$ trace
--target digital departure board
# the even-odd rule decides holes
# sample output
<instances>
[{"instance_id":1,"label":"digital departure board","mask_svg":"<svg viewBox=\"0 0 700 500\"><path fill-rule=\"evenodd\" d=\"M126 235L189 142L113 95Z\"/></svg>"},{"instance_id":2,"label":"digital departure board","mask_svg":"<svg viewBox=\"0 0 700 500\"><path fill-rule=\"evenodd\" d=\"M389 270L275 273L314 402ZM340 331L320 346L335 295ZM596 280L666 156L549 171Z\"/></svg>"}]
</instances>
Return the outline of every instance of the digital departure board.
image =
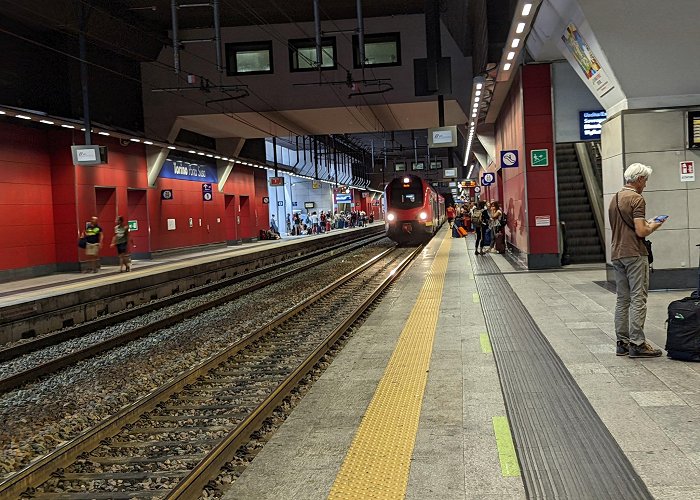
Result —
<instances>
[{"instance_id":1,"label":"digital departure board","mask_svg":"<svg viewBox=\"0 0 700 500\"><path fill-rule=\"evenodd\" d=\"M688 145L690 149L700 149L700 110L688 111Z\"/></svg>"}]
</instances>

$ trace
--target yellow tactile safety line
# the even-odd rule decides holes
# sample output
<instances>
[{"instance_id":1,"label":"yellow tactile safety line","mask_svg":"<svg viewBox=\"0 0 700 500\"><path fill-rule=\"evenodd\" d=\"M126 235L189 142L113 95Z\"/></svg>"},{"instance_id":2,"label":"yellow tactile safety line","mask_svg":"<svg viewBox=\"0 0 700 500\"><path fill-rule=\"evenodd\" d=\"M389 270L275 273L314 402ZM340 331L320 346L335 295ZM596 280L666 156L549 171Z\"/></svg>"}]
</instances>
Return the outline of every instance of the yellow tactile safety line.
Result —
<instances>
[{"instance_id":1,"label":"yellow tactile safety line","mask_svg":"<svg viewBox=\"0 0 700 500\"><path fill-rule=\"evenodd\" d=\"M417 432L430 361L452 238L444 238L414 307L406 323L376 391L350 447L329 495L329 499L404 499L407 486L411 459Z\"/></svg>"}]
</instances>

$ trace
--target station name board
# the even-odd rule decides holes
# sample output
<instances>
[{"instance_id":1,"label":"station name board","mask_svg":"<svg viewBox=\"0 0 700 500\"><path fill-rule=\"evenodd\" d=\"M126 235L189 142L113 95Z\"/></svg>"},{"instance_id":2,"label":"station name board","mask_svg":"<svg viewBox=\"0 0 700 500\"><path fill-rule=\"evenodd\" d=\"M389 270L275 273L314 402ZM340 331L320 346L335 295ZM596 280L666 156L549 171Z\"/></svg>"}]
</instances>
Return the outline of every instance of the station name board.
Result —
<instances>
[{"instance_id":1,"label":"station name board","mask_svg":"<svg viewBox=\"0 0 700 500\"><path fill-rule=\"evenodd\" d=\"M598 110L594 111L579 111L579 120L580 140L598 140L601 138L602 126L602 122L606 120L608 114L603 110Z\"/></svg>"}]
</instances>

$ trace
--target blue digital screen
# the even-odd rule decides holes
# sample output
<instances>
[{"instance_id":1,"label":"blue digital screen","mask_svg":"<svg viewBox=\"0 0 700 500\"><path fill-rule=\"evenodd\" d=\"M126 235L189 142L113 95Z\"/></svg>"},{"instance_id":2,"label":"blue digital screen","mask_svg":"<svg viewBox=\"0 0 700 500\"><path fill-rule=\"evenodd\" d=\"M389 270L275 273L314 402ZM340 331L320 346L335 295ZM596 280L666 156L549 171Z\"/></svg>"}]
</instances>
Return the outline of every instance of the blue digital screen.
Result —
<instances>
[{"instance_id":1,"label":"blue digital screen","mask_svg":"<svg viewBox=\"0 0 700 500\"><path fill-rule=\"evenodd\" d=\"M607 116L606 112L603 110L598 110L594 111L579 111L579 118L580 140L598 140L601 138L602 122L606 120Z\"/></svg>"},{"instance_id":2,"label":"blue digital screen","mask_svg":"<svg viewBox=\"0 0 700 500\"><path fill-rule=\"evenodd\" d=\"M349 193L339 193L337 194L336 195L336 203L350 203L352 200L352 195Z\"/></svg>"}]
</instances>

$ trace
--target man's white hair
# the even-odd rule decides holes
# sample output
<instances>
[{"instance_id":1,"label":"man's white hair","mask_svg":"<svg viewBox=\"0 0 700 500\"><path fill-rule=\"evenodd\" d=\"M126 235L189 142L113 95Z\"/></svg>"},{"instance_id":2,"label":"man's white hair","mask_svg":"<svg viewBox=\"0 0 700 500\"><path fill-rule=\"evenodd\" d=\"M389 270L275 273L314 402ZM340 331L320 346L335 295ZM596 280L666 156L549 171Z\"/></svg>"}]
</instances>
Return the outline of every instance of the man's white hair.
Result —
<instances>
[{"instance_id":1,"label":"man's white hair","mask_svg":"<svg viewBox=\"0 0 700 500\"><path fill-rule=\"evenodd\" d=\"M639 178L649 178L652 172L652 168L646 165L639 163L633 163L625 170L624 174L624 178L626 183L632 183L636 182Z\"/></svg>"}]
</instances>

